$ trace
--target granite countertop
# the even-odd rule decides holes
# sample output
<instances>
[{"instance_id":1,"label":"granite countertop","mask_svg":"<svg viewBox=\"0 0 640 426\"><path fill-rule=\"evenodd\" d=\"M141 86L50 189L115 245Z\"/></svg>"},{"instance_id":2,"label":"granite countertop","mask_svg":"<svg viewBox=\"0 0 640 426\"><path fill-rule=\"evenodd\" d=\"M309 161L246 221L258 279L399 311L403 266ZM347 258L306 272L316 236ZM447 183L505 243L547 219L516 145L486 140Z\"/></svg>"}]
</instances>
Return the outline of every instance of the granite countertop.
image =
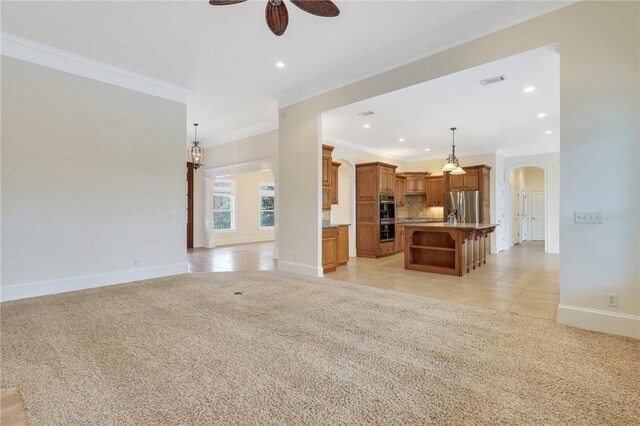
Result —
<instances>
[{"instance_id":1,"label":"granite countertop","mask_svg":"<svg viewBox=\"0 0 640 426\"><path fill-rule=\"evenodd\" d=\"M468 223L450 224L446 222L433 222L431 223L426 223L411 225L411 227L418 228L440 228L453 229L472 230L485 229L495 227L499 225L497 224Z\"/></svg>"},{"instance_id":2,"label":"granite countertop","mask_svg":"<svg viewBox=\"0 0 640 426\"><path fill-rule=\"evenodd\" d=\"M350 226L350 224L346 223L332 223L324 222L323 221L322 226L323 229L332 228L343 226Z\"/></svg>"},{"instance_id":3,"label":"granite countertop","mask_svg":"<svg viewBox=\"0 0 640 426\"><path fill-rule=\"evenodd\" d=\"M400 224L413 223L426 223L443 222L443 220L441 219L418 218L417 218L398 218L400 219L396 219L396 223Z\"/></svg>"}]
</instances>

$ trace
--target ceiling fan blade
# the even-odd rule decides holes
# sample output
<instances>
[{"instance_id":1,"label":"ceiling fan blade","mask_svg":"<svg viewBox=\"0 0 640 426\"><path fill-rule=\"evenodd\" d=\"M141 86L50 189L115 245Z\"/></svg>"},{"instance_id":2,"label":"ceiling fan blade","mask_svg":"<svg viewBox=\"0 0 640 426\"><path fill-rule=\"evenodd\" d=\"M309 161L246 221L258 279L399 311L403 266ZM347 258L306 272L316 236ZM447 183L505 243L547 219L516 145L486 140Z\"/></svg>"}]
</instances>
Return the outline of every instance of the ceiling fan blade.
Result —
<instances>
[{"instance_id":1,"label":"ceiling fan blade","mask_svg":"<svg viewBox=\"0 0 640 426\"><path fill-rule=\"evenodd\" d=\"M268 1L267 6L265 12L265 16L267 24L271 31L277 36L281 36L285 31L287 27L288 23L288 12L286 7L283 1L277 2Z\"/></svg>"},{"instance_id":2,"label":"ceiling fan blade","mask_svg":"<svg viewBox=\"0 0 640 426\"><path fill-rule=\"evenodd\" d=\"M209 4L212 5L229 5L236 4L247 1L248 0L209 0Z\"/></svg>"},{"instance_id":3,"label":"ceiling fan blade","mask_svg":"<svg viewBox=\"0 0 640 426\"><path fill-rule=\"evenodd\" d=\"M317 16L328 17L335 17L340 14L340 10L332 1L328 0L291 0L292 3L301 9L309 13Z\"/></svg>"}]
</instances>

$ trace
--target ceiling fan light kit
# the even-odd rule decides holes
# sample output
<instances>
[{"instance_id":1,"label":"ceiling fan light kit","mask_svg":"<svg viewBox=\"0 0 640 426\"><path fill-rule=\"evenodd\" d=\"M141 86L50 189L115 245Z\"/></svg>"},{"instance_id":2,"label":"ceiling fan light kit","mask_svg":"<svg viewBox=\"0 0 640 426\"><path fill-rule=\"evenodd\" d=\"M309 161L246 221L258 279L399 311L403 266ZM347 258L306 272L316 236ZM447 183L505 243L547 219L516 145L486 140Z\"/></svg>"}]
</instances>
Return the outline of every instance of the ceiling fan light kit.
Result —
<instances>
[{"instance_id":1,"label":"ceiling fan light kit","mask_svg":"<svg viewBox=\"0 0 640 426\"><path fill-rule=\"evenodd\" d=\"M288 11L283 0L267 0L267 5L265 11L265 19L270 30L277 36L281 36L285 32L288 25ZM296 6L302 10L315 16L328 17L335 17L339 15L340 11L336 5L330 0L289 0ZM209 4L216 6L225 5L230 5L244 2L248 0L209 0Z\"/></svg>"}]
</instances>

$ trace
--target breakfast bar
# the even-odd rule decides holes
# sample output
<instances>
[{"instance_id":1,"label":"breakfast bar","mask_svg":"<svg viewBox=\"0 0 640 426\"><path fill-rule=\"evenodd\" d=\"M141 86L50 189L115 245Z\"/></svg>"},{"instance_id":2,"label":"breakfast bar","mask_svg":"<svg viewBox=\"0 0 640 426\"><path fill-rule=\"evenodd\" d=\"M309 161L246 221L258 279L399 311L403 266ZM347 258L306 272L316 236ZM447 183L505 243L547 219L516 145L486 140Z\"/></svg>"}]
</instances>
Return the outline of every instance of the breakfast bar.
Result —
<instances>
[{"instance_id":1,"label":"breakfast bar","mask_svg":"<svg viewBox=\"0 0 640 426\"><path fill-rule=\"evenodd\" d=\"M452 224L441 222L437 223L414 224L405 226L405 239L404 243L405 263L405 269L459 276L462 276L486 264L486 257L490 249L489 235L495 230L497 224L462 223Z\"/></svg>"}]
</instances>

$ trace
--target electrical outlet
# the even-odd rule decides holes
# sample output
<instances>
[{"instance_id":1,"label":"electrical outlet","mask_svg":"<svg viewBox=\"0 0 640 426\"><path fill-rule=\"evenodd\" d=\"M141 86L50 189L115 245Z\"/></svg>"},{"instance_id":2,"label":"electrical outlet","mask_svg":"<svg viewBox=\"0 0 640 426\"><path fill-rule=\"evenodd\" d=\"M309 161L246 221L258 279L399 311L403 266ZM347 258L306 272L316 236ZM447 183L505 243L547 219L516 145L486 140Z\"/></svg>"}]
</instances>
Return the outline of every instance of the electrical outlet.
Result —
<instances>
[{"instance_id":1,"label":"electrical outlet","mask_svg":"<svg viewBox=\"0 0 640 426\"><path fill-rule=\"evenodd\" d=\"M617 307L618 305L618 294L613 293L609 293L607 294L608 300L607 306Z\"/></svg>"},{"instance_id":2,"label":"electrical outlet","mask_svg":"<svg viewBox=\"0 0 640 426\"><path fill-rule=\"evenodd\" d=\"M135 260L134 258L134 266L136 267L140 266L140 259L136 258Z\"/></svg>"},{"instance_id":3,"label":"electrical outlet","mask_svg":"<svg viewBox=\"0 0 640 426\"><path fill-rule=\"evenodd\" d=\"M574 212L574 223L591 224L599 224L603 223L602 216L602 212Z\"/></svg>"}]
</instances>

